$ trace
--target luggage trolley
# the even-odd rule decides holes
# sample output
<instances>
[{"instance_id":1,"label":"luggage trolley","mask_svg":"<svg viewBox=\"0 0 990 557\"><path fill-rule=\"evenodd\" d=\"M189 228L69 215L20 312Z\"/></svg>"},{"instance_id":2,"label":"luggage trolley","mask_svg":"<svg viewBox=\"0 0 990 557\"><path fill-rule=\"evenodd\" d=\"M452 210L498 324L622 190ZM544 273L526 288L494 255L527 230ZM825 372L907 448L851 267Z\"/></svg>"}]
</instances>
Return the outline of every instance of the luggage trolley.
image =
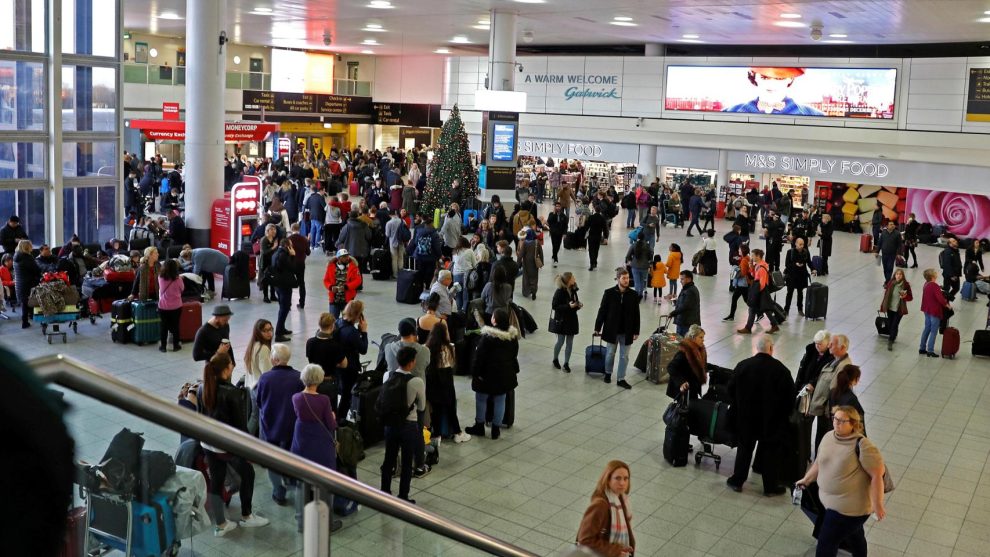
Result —
<instances>
[{"instance_id":1,"label":"luggage trolley","mask_svg":"<svg viewBox=\"0 0 990 557\"><path fill-rule=\"evenodd\" d=\"M47 316L40 312L40 308L34 308L34 312L32 317L33 321L40 324L42 334L46 337L48 344L52 344L52 338L56 336L60 336L63 344L67 343L67 330L71 329L74 333L78 333L79 310L74 304L65 306L62 311ZM66 330L60 328L64 323Z\"/></svg>"},{"instance_id":2,"label":"luggage trolley","mask_svg":"<svg viewBox=\"0 0 990 557\"><path fill-rule=\"evenodd\" d=\"M123 551L126 557L141 557L155 555L177 556L179 551L180 543L176 536L176 529L174 509L175 496L159 492L154 495L148 504L137 502L131 495L104 491L94 491L81 487L88 511L88 521L84 545L87 550L87 556L102 555L112 550ZM91 550L91 542L95 538L97 545L95 552Z\"/></svg>"},{"instance_id":3,"label":"luggage trolley","mask_svg":"<svg viewBox=\"0 0 990 557\"><path fill-rule=\"evenodd\" d=\"M695 464L699 467L704 457L714 460L716 472L720 467L722 457L713 451L716 444L724 444L732 448L736 444L729 428L727 413L729 406L727 387L728 382L731 377L732 370L708 363L707 368L709 375L709 388L700 401L692 401L689 416L689 423L691 427L691 433L696 435L702 444L702 449L695 452Z\"/></svg>"}]
</instances>

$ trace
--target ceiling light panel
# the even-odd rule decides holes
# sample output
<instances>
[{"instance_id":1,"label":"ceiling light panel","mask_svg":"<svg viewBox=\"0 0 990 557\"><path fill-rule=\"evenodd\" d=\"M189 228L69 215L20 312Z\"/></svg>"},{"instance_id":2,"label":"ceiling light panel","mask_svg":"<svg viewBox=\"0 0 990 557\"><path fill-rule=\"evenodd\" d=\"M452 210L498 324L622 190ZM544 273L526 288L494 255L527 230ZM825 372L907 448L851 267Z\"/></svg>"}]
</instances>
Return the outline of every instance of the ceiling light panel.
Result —
<instances>
[{"instance_id":1,"label":"ceiling light panel","mask_svg":"<svg viewBox=\"0 0 990 557\"><path fill-rule=\"evenodd\" d=\"M806 27L806 24L796 21L783 20L781 21L777 21L772 24L779 27L792 28L801 28Z\"/></svg>"},{"instance_id":2,"label":"ceiling light panel","mask_svg":"<svg viewBox=\"0 0 990 557\"><path fill-rule=\"evenodd\" d=\"M784 19L799 19L802 17L801 14L793 13L783 13L779 16Z\"/></svg>"}]
</instances>

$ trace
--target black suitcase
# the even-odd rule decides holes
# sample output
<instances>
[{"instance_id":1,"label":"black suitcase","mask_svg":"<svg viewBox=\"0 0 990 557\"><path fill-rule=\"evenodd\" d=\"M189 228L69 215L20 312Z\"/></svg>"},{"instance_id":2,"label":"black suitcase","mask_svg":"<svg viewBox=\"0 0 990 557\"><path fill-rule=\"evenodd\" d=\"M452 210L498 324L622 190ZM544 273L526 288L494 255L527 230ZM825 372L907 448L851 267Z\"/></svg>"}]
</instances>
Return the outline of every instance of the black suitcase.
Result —
<instances>
[{"instance_id":1,"label":"black suitcase","mask_svg":"<svg viewBox=\"0 0 990 557\"><path fill-rule=\"evenodd\" d=\"M380 443L384 438L384 427L375 409L375 405L381 390L381 385L374 385L369 381L360 381L352 388L352 396L351 409L357 417L357 428L363 439L365 448Z\"/></svg>"},{"instance_id":2,"label":"black suitcase","mask_svg":"<svg viewBox=\"0 0 990 557\"><path fill-rule=\"evenodd\" d=\"M696 436L704 442L734 447L736 446L735 437L730 425L728 415L729 405L724 402L704 398L690 401L689 406L689 433Z\"/></svg>"},{"instance_id":3,"label":"black suitcase","mask_svg":"<svg viewBox=\"0 0 990 557\"><path fill-rule=\"evenodd\" d=\"M666 426L664 437L662 450L664 459L670 464L675 467L681 467L686 466L688 458L688 450L690 442L690 437L686 419L683 419Z\"/></svg>"},{"instance_id":4,"label":"black suitcase","mask_svg":"<svg viewBox=\"0 0 990 557\"><path fill-rule=\"evenodd\" d=\"M455 343L456 366L454 371L455 375L464 376L470 376L472 373L472 364L475 350L481 337L479 334L465 335L463 339Z\"/></svg>"},{"instance_id":5,"label":"black suitcase","mask_svg":"<svg viewBox=\"0 0 990 557\"><path fill-rule=\"evenodd\" d=\"M418 304L420 301L420 296L424 287L416 279L417 271L403 269L398 272L396 287L396 300L398 303L411 304Z\"/></svg>"},{"instance_id":6,"label":"black suitcase","mask_svg":"<svg viewBox=\"0 0 990 557\"><path fill-rule=\"evenodd\" d=\"M890 327L889 320L886 314L882 312L878 312L878 315L875 320L875 325L878 335L883 336L888 336Z\"/></svg>"},{"instance_id":7,"label":"black suitcase","mask_svg":"<svg viewBox=\"0 0 990 557\"><path fill-rule=\"evenodd\" d=\"M974 332L972 351L973 356L990 356L990 330L978 330Z\"/></svg>"},{"instance_id":8,"label":"black suitcase","mask_svg":"<svg viewBox=\"0 0 990 557\"><path fill-rule=\"evenodd\" d=\"M828 286L817 282L812 282L807 289L805 300L804 317L807 319L817 320L826 318L828 302Z\"/></svg>"},{"instance_id":9,"label":"black suitcase","mask_svg":"<svg viewBox=\"0 0 990 557\"><path fill-rule=\"evenodd\" d=\"M505 395L505 409L501 427L508 429L514 425L514 389ZM491 424L494 413L494 397L490 396L488 398L486 410L486 423Z\"/></svg>"},{"instance_id":10,"label":"black suitcase","mask_svg":"<svg viewBox=\"0 0 990 557\"><path fill-rule=\"evenodd\" d=\"M392 278L392 266L390 254L386 249L374 249L371 253L371 272L373 280L388 280Z\"/></svg>"},{"instance_id":11,"label":"black suitcase","mask_svg":"<svg viewBox=\"0 0 990 557\"><path fill-rule=\"evenodd\" d=\"M131 302L126 299L113 301L111 312L111 327L110 329L112 342L124 344L131 342L131 336L134 324L133 321L133 315Z\"/></svg>"},{"instance_id":12,"label":"black suitcase","mask_svg":"<svg viewBox=\"0 0 990 557\"><path fill-rule=\"evenodd\" d=\"M238 273L235 265L227 265L224 270L223 281L221 292L221 298L228 300L250 298L251 290L251 282L246 274Z\"/></svg>"}]
</instances>

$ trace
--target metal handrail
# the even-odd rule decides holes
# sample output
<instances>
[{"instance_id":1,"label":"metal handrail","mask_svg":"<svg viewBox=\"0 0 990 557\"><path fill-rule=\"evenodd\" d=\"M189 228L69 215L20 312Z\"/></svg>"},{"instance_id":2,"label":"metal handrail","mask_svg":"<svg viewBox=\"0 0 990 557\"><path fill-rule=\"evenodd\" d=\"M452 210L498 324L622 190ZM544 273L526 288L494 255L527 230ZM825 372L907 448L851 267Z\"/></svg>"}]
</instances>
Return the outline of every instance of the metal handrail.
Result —
<instances>
[{"instance_id":1,"label":"metal handrail","mask_svg":"<svg viewBox=\"0 0 990 557\"><path fill-rule=\"evenodd\" d=\"M60 354L39 357L28 362L42 380L60 385L125 411L138 417L202 441L284 475L296 478L351 499L362 505L447 538L493 555L508 557L535 557L535 554L400 500L355 480L260 440L220 422L193 412L184 410L172 403L143 391L92 366Z\"/></svg>"}]
</instances>

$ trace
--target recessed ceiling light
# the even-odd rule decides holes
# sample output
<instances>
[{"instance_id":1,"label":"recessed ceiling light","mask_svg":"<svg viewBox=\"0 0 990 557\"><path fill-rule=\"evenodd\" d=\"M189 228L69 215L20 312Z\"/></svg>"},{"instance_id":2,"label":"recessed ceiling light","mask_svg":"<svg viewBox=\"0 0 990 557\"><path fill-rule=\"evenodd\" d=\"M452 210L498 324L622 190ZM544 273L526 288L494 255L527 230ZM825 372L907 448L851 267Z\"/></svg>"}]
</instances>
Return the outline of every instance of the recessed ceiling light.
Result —
<instances>
[{"instance_id":1,"label":"recessed ceiling light","mask_svg":"<svg viewBox=\"0 0 990 557\"><path fill-rule=\"evenodd\" d=\"M615 21L621 21L626 22L633 21L633 17L623 16L617 16L612 19Z\"/></svg>"},{"instance_id":2,"label":"recessed ceiling light","mask_svg":"<svg viewBox=\"0 0 990 557\"><path fill-rule=\"evenodd\" d=\"M375 39L364 39L361 44L366 45L377 45L379 44L377 40Z\"/></svg>"},{"instance_id":3,"label":"recessed ceiling light","mask_svg":"<svg viewBox=\"0 0 990 557\"><path fill-rule=\"evenodd\" d=\"M448 54L452 51L446 48L439 48L432 52L439 54Z\"/></svg>"},{"instance_id":4,"label":"recessed ceiling light","mask_svg":"<svg viewBox=\"0 0 990 557\"><path fill-rule=\"evenodd\" d=\"M838 39L842 39L847 38L846 34L837 33L835 34L830 34L829 37L831 38Z\"/></svg>"},{"instance_id":5,"label":"recessed ceiling light","mask_svg":"<svg viewBox=\"0 0 990 557\"><path fill-rule=\"evenodd\" d=\"M786 19L799 19L802 17L801 14L793 13L782 13L779 17Z\"/></svg>"},{"instance_id":6,"label":"recessed ceiling light","mask_svg":"<svg viewBox=\"0 0 990 557\"><path fill-rule=\"evenodd\" d=\"M252 11L259 13L272 13L273 9L272 8L264 7L257 7Z\"/></svg>"},{"instance_id":7,"label":"recessed ceiling light","mask_svg":"<svg viewBox=\"0 0 990 557\"><path fill-rule=\"evenodd\" d=\"M381 29L384 27L380 24L376 23L368 23L366 26L367 29Z\"/></svg>"},{"instance_id":8,"label":"recessed ceiling light","mask_svg":"<svg viewBox=\"0 0 990 557\"><path fill-rule=\"evenodd\" d=\"M678 39L678 42L689 43L694 43L698 44L703 43L703 41L695 39L685 39L681 38L683 39Z\"/></svg>"},{"instance_id":9,"label":"recessed ceiling light","mask_svg":"<svg viewBox=\"0 0 990 557\"><path fill-rule=\"evenodd\" d=\"M477 23L479 25L490 25L490 18L486 17L478 20Z\"/></svg>"},{"instance_id":10,"label":"recessed ceiling light","mask_svg":"<svg viewBox=\"0 0 990 557\"><path fill-rule=\"evenodd\" d=\"M513 0L518 3L533 4L541 4L546 2L546 0Z\"/></svg>"},{"instance_id":11,"label":"recessed ceiling light","mask_svg":"<svg viewBox=\"0 0 990 557\"><path fill-rule=\"evenodd\" d=\"M637 26L637 24L632 22L626 21L613 21L615 20L608 22L613 25L620 26L630 27Z\"/></svg>"},{"instance_id":12,"label":"recessed ceiling light","mask_svg":"<svg viewBox=\"0 0 990 557\"><path fill-rule=\"evenodd\" d=\"M362 29L362 31L367 32L378 33L382 33L387 32L387 30L381 27L383 26L379 25L376 27L371 27L369 26Z\"/></svg>"},{"instance_id":13,"label":"recessed ceiling light","mask_svg":"<svg viewBox=\"0 0 990 557\"><path fill-rule=\"evenodd\" d=\"M984 15L990 15L990 10L986 11L985 10Z\"/></svg>"},{"instance_id":14,"label":"recessed ceiling light","mask_svg":"<svg viewBox=\"0 0 990 557\"><path fill-rule=\"evenodd\" d=\"M380 9L392 9L393 7L390 1L384 0L372 0L368 3L367 7L371 8Z\"/></svg>"},{"instance_id":15,"label":"recessed ceiling light","mask_svg":"<svg viewBox=\"0 0 990 557\"><path fill-rule=\"evenodd\" d=\"M360 51L363 54L374 54L374 51L365 49Z\"/></svg>"},{"instance_id":16,"label":"recessed ceiling light","mask_svg":"<svg viewBox=\"0 0 990 557\"><path fill-rule=\"evenodd\" d=\"M700 36L696 34L686 34L681 37L684 39L694 40L700 38Z\"/></svg>"},{"instance_id":17,"label":"recessed ceiling light","mask_svg":"<svg viewBox=\"0 0 990 557\"><path fill-rule=\"evenodd\" d=\"M149 52L151 58L156 58L158 54L158 52L156 48L151 48Z\"/></svg>"},{"instance_id":18,"label":"recessed ceiling light","mask_svg":"<svg viewBox=\"0 0 990 557\"><path fill-rule=\"evenodd\" d=\"M486 30L486 31L490 29L490 25L486 24L476 24L478 25L473 25L472 28L480 30Z\"/></svg>"},{"instance_id":19,"label":"recessed ceiling light","mask_svg":"<svg viewBox=\"0 0 990 557\"><path fill-rule=\"evenodd\" d=\"M183 17L174 12L161 12L157 17L158 19L171 20L179 20L183 19Z\"/></svg>"},{"instance_id":20,"label":"recessed ceiling light","mask_svg":"<svg viewBox=\"0 0 990 557\"><path fill-rule=\"evenodd\" d=\"M978 22L985 23L990 23L990 17L985 17L977 20Z\"/></svg>"},{"instance_id":21,"label":"recessed ceiling light","mask_svg":"<svg viewBox=\"0 0 990 557\"><path fill-rule=\"evenodd\" d=\"M801 28L806 27L806 24L800 22L794 21L777 21L772 24L779 27L796 28Z\"/></svg>"},{"instance_id":22,"label":"recessed ceiling light","mask_svg":"<svg viewBox=\"0 0 990 557\"><path fill-rule=\"evenodd\" d=\"M824 43L833 44L851 44L854 42L850 40L834 39L829 39L831 40L827 40L823 41Z\"/></svg>"},{"instance_id":23,"label":"recessed ceiling light","mask_svg":"<svg viewBox=\"0 0 990 557\"><path fill-rule=\"evenodd\" d=\"M470 41L466 36L462 35L458 35L453 37L450 42L458 44L466 44L470 43Z\"/></svg>"},{"instance_id":24,"label":"recessed ceiling light","mask_svg":"<svg viewBox=\"0 0 990 557\"><path fill-rule=\"evenodd\" d=\"M233 62L235 65L239 65L241 63L241 59L240 57L235 55L233 58Z\"/></svg>"}]
</instances>

